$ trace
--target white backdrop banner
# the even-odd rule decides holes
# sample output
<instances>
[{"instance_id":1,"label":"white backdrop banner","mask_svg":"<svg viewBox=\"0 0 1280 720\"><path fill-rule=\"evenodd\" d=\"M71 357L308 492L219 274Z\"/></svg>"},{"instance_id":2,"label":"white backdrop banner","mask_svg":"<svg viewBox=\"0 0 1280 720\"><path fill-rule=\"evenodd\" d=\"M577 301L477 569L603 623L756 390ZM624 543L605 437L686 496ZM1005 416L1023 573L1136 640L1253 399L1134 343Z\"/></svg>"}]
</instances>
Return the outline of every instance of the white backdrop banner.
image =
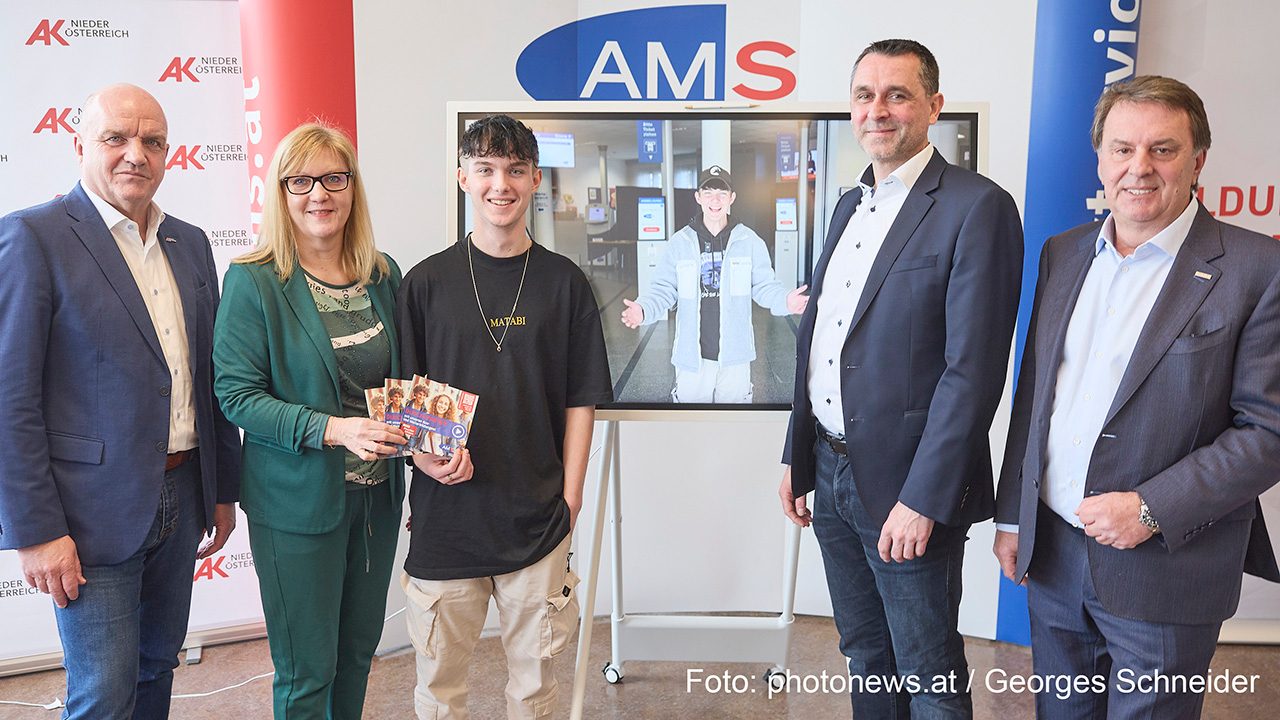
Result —
<instances>
[{"instance_id":1,"label":"white backdrop banner","mask_svg":"<svg viewBox=\"0 0 1280 720\"><path fill-rule=\"evenodd\" d=\"M167 113L170 148L165 178L155 200L166 213L198 225L208 233L220 271L252 245L248 229L248 178L238 4L216 0L168 2L56 2L5 5L0 35L0 108L0 215L70 192L80 173L71 140L79 125L82 101L91 91L114 82L133 82L155 95ZM262 613L243 515L237 530L220 554L193 567L194 594L190 630L195 632L262 621ZM50 599L25 586L15 552L0 552L0 662L60 651Z\"/></svg>"},{"instance_id":2,"label":"white backdrop banner","mask_svg":"<svg viewBox=\"0 0 1280 720\"><path fill-rule=\"evenodd\" d=\"M1280 5L1242 0L1223 0L1210 5L1190 0L1150 4L1144 13L1144 47L1138 62L1138 72L1173 76L1189 84L1203 98L1214 138L1200 182L1200 198L1205 207L1222 221L1280 238L1280 202L1276 186L1280 171L1280 145L1275 138L1274 120L1280 113L1280 96L1265 90L1267 83L1259 84L1261 78L1269 78L1280 59L1280 47L1267 36L1280 22ZM1246 575L1236 620L1269 621L1274 629L1267 642L1280 642L1280 585ZM1280 487L1273 488L1260 498L1273 544L1280 555Z\"/></svg>"}]
</instances>

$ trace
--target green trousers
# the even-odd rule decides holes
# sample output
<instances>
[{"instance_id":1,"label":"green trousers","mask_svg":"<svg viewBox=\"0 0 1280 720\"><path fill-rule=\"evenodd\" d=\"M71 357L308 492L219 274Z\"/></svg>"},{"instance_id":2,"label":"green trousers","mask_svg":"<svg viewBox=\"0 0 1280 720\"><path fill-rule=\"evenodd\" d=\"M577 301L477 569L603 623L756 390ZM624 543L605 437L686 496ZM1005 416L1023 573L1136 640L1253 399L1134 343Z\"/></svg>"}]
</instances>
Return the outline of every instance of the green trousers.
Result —
<instances>
[{"instance_id":1,"label":"green trousers","mask_svg":"<svg viewBox=\"0 0 1280 720\"><path fill-rule=\"evenodd\" d=\"M274 716L277 720L312 719L348 720L361 717L372 656L381 637L386 602L400 522L400 507L390 505L385 487L377 486L346 491L346 514L337 528L321 535L283 532L249 521L249 537L260 588L275 676L273 687Z\"/></svg>"}]
</instances>

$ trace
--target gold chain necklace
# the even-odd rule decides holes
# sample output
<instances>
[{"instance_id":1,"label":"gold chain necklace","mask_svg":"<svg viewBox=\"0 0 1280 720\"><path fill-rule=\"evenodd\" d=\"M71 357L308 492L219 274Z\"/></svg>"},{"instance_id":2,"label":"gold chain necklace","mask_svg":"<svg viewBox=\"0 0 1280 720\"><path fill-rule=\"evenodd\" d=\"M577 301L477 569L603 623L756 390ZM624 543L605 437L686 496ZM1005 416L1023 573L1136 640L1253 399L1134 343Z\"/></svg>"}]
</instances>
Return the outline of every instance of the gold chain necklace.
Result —
<instances>
[{"instance_id":1,"label":"gold chain necklace","mask_svg":"<svg viewBox=\"0 0 1280 720\"><path fill-rule=\"evenodd\" d=\"M510 312L506 317L506 321L501 338L494 335L487 316L482 306L475 277L472 250L471 234L469 232L466 238L468 251L468 260L470 273L478 309L482 317L482 322L491 339L495 345L496 351L500 353L507 333L513 321L513 317L521 294L526 275L532 248L532 241L525 254L525 260L515 299Z\"/></svg>"}]
</instances>

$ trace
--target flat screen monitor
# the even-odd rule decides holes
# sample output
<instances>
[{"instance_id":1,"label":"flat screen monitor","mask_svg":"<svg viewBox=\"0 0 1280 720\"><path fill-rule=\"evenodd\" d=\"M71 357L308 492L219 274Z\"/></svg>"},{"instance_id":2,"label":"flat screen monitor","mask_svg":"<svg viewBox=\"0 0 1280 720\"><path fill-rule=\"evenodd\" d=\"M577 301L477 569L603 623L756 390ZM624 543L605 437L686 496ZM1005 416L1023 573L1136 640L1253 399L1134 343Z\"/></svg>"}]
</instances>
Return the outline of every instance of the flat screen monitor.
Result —
<instances>
[{"instance_id":1,"label":"flat screen monitor","mask_svg":"<svg viewBox=\"0 0 1280 720\"><path fill-rule=\"evenodd\" d=\"M530 214L529 226L536 242L573 259L588 277L600 308L616 402L605 409L621 411L788 410L793 396L798 315L773 314L785 293L810 281L840 189L855 186L868 162L850 131L847 107L835 103L801 111L691 109L668 106L660 112L640 104L570 103L451 103L450 152L456 159L456 141L468 123L489 114L506 113L526 122L538 135L543 172L541 189L562 212ZM985 105L952 106L931 129L931 142L951 162L977 171ZM728 213L728 242L705 253L692 226L709 211L694 197L699 174L713 164L728 171L733 192L718 201ZM450 181L449 235L461 241L470 228L468 198ZM657 120L665 155L659 164L642 161L636 123ZM648 299L654 311L637 330L621 322L624 300ZM743 273L743 243L761 245L771 265L762 272ZM599 187L616 212L612 226L597 235L606 208L583 202ZM721 388L705 375L706 359L734 360L721 365ZM727 324L727 303L746 303L750 309ZM548 136L557 137L555 161L547 156ZM664 222L640 222L658 208ZM717 332L702 332L707 323L718 323ZM802 173L799 158L808 160Z\"/></svg>"},{"instance_id":2,"label":"flat screen monitor","mask_svg":"<svg viewBox=\"0 0 1280 720\"><path fill-rule=\"evenodd\" d=\"M575 163L575 145L573 133L553 132L536 132L535 136L539 150L539 166L545 168L573 168Z\"/></svg>"}]
</instances>

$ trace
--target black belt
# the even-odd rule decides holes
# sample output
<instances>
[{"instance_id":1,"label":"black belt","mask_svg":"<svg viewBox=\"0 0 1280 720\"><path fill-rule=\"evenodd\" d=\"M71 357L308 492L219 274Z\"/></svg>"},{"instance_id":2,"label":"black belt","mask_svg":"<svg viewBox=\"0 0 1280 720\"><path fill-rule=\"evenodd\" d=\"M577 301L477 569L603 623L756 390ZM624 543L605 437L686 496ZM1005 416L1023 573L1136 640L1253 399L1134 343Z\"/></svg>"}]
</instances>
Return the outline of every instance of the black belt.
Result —
<instances>
[{"instance_id":1,"label":"black belt","mask_svg":"<svg viewBox=\"0 0 1280 720\"><path fill-rule=\"evenodd\" d=\"M817 431L820 437L836 454L847 457L848 455L846 442L844 437L831 434L820 424L816 424Z\"/></svg>"}]
</instances>

